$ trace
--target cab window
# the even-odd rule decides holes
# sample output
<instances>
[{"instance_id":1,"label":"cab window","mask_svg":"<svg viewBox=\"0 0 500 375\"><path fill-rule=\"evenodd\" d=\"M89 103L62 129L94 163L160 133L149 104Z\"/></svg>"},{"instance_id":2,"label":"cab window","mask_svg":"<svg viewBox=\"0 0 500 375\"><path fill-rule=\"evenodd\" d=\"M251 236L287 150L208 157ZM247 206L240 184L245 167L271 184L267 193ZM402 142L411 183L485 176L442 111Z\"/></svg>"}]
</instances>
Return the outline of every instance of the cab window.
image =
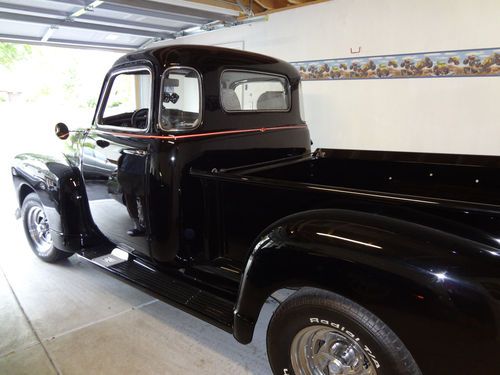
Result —
<instances>
[{"instance_id":1,"label":"cab window","mask_svg":"<svg viewBox=\"0 0 500 375\"><path fill-rule=\"evenodd\" d=\"M223 109L227 112L271 112L275 111L282 112L290 110L290 87L286 77L268 73L229 70L222 73L220 84L220 98Z\"/></svg>"},{"instance_id":2,"label":"cab window","mask_svg":"<svg viewBox=\"0 0 500 375\"><path fill-rule=\"evenodd\" d=\"M151 97L152 83L151 72L146 69L136 69L138 70L122 71L112 75L107 83L106 94L98 121L98 125L113 126L134 129L145 129L148 127L151 104Z\"/></svg>"},{"instance_id":3,"label":"cab window","mask_svg":"<svg viewBox=\"0 0 500 375\"><path fill-rule=\"evenodd\" d=\"M164 130L175 131L191 130L197 127L201 122L201 79L199 74L196 70L186 67L175 67L166 70L162 80L162 92L160 110L160 125Z\"/></svg>"}]
</instances>

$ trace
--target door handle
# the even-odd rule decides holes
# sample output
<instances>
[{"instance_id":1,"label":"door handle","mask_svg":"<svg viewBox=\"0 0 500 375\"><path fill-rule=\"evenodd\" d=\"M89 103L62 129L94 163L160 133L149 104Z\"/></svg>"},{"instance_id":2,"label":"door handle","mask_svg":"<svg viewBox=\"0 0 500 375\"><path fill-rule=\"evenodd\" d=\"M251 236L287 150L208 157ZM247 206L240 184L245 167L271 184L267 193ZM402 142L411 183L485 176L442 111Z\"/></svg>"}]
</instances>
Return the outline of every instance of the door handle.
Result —
<instances>
[{"instance_id":1,"label":"door handle","mask_svg":"<svg viewBox=\"0 0 500 375\"><path fill-rule=\"evenodd\" d=\"M140 156L145 156L147 155L147 151L142 150L130 149L122 149L123 153L131 155Z\"/></svg>"}]
</instances>

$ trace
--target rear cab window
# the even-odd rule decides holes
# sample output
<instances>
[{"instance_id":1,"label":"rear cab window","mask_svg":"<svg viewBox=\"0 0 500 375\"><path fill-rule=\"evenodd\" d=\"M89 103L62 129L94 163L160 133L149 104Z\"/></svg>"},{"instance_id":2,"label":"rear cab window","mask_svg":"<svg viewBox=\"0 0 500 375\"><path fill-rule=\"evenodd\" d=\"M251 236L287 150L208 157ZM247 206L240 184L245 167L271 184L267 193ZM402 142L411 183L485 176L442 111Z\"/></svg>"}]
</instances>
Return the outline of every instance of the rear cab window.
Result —
<instances>
[{"instance_id":1,"label":"rear cab window","mask_svg":"<svg viewBox=\"0 0 500 375\"><path fill-rule=\"evenodd\" d=\"M227 70L222 73L220 83L220 99L222 107L226 112L286 112L290 110L291 101L290 98L290 86L288 80L285 76L277 75L269 73L245 71L241 70Z\"/></svg>"},{"instance_id":2,"label":"rear cab window","mask_svg":"<svg viewBox=\"0 0 500 375\"><path fill-rule=\"evenodd\" d=\"M147 68L136 67L136 68L126 69L113 72L106 84L105 95L100 108L97 122L100 127L111 127L123 128L134 131L148 129L151 108L152 88L152 76L151 71Z\"/></svg>"},{"instance_id":3,"label":"rear cab window","mask_svg":"<svg viewBox=\"0 0 500 375\"><path fill-rule=\"evenodd\" d=\"M160 109L160 126L163 130L172 131L185 131L194 129L200 125L201 121L201 76L195 69L188 67L173 67L166 70L162 79L162 87Z\"/></svg>"}]
</instances>

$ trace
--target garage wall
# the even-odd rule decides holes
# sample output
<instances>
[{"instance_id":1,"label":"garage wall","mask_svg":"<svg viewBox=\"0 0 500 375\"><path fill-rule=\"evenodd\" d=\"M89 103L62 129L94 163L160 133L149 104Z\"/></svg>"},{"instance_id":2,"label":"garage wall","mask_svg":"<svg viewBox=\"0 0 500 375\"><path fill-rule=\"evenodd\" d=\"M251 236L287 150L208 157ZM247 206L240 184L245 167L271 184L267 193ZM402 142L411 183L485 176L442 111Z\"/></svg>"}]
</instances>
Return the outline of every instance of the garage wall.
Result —
<instances>
[{"instance_id":1,"label":"garage wall","mask_svg":"<svg viewBox=\"0 0 500 375\"><path fill-rule=\"evenodd\" d=\"M341 148L500 155L500 77L455 77L445 78L388 79L304 82L305 110L315 147ZM300 61L438 51L500 47L500 8L497 0L336 0L271 14L268 21L235 27L180 39L173 43L185 43L221 45L272 55L291 62ZM355 51L361 46L360 54L351 54L351 48Z\"/></svg>"}]
</instances>

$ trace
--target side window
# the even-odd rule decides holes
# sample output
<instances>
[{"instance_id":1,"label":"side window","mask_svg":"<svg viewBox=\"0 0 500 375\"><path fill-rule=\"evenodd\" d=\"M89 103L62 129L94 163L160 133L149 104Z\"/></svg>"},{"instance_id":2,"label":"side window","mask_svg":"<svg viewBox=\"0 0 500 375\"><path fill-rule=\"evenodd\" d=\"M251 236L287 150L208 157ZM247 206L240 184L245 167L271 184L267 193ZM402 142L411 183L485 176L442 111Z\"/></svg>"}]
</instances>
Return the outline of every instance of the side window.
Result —
<instances>
[{"instance_id":1,"label":"side window","mask_svg":"<svg viewBox=\"0 0 500 375\"><path fill-rule=\"evenodd\" d=\"M160 109L160 124L163 129L173 131L178 131L194 129L201 123L201 79L197 71L192 68L172 68L165 71L162 82L162 93Z\"/></svg>"},{"instance_id":2,"label":"side window","mask_svg":"<svg viewBox=\"0 0 500 375\"><path fill-rule=\"evenodd\" d=\"M145 129L148 125L149 114L151 107L151 100L152 80L150 71L146 69L142 70L124 71L111 77L107 87L107 91L98 121L98 125L109 125L113 126L137 129Z\"/></svg>"},{"instance_id":3,"label":"side window","mask_svg":"<svg viewBox=\"0 0 500 375\"><path fill-rule=\"evenodd\" d=\"M241 71L224 71L221 77L220 88L221 103L224 110L228 112L236 111L251 112L257 112L288 111L290 108L290 89L288 81L286 77L266 73L262 73Z\"/></svg>"}]
</instances>

